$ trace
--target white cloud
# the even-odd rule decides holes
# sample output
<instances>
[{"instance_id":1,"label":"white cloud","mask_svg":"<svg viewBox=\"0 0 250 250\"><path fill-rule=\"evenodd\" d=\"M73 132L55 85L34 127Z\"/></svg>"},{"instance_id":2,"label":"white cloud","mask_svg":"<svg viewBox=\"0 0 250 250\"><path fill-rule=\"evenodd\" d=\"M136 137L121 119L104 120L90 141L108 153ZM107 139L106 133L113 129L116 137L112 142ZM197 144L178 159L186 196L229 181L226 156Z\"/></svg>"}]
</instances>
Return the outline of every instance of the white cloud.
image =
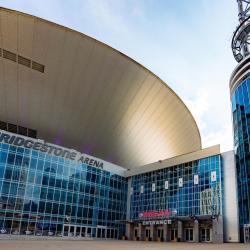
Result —
<instances>
[{"instance_id":1,"label":"white cloud","mask_svg":"<svg viewBox=\"0 0 250 250\"><path fill-rule=\"evenodd\" d=\"M86 8L88 12L88 15L90 15L92 20L96 20L96 24L102 26L106 27L118 33L127 31L127 23L124 17L122 9L124 4L120 1L116 1L106 0L105 1L99 0L87 0L83 6L82 7L82 8Z\"/></svg>"},{"instance_id":2,"label":"white cloud","mask_svg":"<svg viewBox=\"0 0 250 250\"><path fill-rule=\"evenodd\" d=\"M204 136L203 141L204 141L204 145L202 146L207 147L212 146L218 144L222 145L221 146L221 152L223 152L228 151L233 149L233 143L232 128L231 124L226 125L226 126L219 130L214 133L208 133L208 134Z\"/></svg>"},{"instance_id":3,"label":"white cloud","mask_svg":"<svg viewBox=\"0 0 250 250\"><path fill-rule=\"evenodd\" d=\"M184 100L187 106L192 113L196 121L200 131L202 140L202 144L203 148L204 148L218 144L222 145L221 146L221 151L224 152L233 149L233 143L232 128L231 121L227 119L224 119L225 122L221 123L218 123L219 117L217 118L220 114L216 110L216 108L221 109L213 101L215 96L213 89L199 89L196 94L194 98ZM217 125L210 126L212 123L208 118L217 119L213 123ZM221 116L226 116L222 113Z\"/></svg>"},{"instance_id":4,"label":"white cloud","mask_svg":"<svg viewBox=\"0 0 250 250\"><path fill-rule=\"evenodd\" d=\"M191 99L188 99L184 100L185 103L189 109L192 113L195 119L200 130L206 130L207 126L206 120L205 118L210 106L209 99L210 101L210 95L209 90L201 89L203 90L198 91L195 97Z\"/></svg>"}]
</instances>

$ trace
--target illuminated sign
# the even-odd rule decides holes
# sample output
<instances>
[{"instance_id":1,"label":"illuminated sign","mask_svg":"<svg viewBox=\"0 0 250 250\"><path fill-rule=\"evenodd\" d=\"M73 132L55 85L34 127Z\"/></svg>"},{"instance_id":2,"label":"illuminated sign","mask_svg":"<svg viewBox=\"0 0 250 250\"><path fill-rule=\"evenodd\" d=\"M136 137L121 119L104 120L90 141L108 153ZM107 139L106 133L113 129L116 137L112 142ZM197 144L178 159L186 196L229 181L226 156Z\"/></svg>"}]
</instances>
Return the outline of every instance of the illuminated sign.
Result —
<instances>
[{"instance_id":1,"label":"illuminated sign","mask_svg":"<svg viewBox=\"0 0 250 250\"><path fill-rule=\"evenodd\" d=\"M178 212L175 210L172 211L168 210L164 210L160 211L151 211L143 212L139 213L139 218L150 218L165 217L171 217L169 216L174 215Z\"/></svg>"}]
</instances>

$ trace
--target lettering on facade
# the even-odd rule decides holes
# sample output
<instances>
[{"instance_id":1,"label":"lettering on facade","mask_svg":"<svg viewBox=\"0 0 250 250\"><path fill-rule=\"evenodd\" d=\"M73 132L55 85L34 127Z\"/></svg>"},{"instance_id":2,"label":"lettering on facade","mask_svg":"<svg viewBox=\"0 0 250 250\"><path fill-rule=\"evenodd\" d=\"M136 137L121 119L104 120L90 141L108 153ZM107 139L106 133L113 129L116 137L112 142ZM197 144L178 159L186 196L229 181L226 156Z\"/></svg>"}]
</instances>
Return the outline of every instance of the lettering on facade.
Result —
<instances>
[{"instance_id":1,"label":"lettering on facade","mask_svg":"<svg viewBox=\"0 0 250 250\"><path fill-rule=\"evenodd\" d=\"M98 168L103 169L103 162L85 155L79 153L73 150L63 149L65 148L57 147L57 146L45 143L42 141L40 142L35 140L29 139L15 135L10 134L6 133L0 132L0 143L4 143L20 147L22 147L35 150L52 155L62 157L66 159L77 161L79 163L85 164L89 166Z\"/></svg>"},{"instance_id":2,"label":"lettering on facade","mask_svg":"<svg viewBox=\"0 0 250 250\"><path fill-rule=\"evenodd\" d=\"M173 222L170 220L154 220L152 221L142 221L142 225L165 225L170 224Z\"/></svg>"}]
</instances>

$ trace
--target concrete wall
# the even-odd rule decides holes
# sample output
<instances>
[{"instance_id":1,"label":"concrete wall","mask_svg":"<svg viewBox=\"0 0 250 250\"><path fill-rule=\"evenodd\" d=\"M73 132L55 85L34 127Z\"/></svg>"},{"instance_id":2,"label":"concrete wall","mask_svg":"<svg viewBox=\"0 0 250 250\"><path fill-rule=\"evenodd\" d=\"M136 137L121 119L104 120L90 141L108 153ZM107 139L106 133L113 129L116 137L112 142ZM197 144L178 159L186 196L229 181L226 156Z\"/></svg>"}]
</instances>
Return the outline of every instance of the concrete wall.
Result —
<instances>
[{"instance_id":1,"label":"concrete wall","mask_svg":"<svg viewBox=\"0 0 250 250\"><path fill-rule=\"evenodd\" d=\"M236 167L235 164L234 152L233 151L229 151L221 154L222 158L222 166L224 174L223 180L224 192L224 200L223 198L224 205L224 209L223 213L224 221L223 219L224 225L224 241L227 242L239 242L239 231L238 210L237 187Z\"/></svg>"}]
</instances>

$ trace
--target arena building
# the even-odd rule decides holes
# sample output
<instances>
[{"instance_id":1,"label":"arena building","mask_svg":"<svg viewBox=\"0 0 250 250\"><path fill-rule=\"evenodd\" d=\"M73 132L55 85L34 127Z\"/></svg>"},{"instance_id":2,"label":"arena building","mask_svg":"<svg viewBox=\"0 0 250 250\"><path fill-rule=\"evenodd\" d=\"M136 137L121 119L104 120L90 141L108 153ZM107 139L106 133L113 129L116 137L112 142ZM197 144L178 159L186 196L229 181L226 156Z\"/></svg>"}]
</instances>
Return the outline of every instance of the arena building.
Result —
<instances>
[{"instance_id":1,"label":"arena building","mask_svg":"<svg viewBox=\"0 0 250 250\"><path fill-rule=\"evenodd\" d=\"M16 236L35 237L85 237L142 240L206 242L238 242L238 214L234 157L233 152L221 153L218 145L202 150L200 134L196 122L187 107L168 85L147 69L122 53L88 36L42 19L15 11L1 8L0 13L0 235L12 237Z\"/></svg>"}]
</instances>

